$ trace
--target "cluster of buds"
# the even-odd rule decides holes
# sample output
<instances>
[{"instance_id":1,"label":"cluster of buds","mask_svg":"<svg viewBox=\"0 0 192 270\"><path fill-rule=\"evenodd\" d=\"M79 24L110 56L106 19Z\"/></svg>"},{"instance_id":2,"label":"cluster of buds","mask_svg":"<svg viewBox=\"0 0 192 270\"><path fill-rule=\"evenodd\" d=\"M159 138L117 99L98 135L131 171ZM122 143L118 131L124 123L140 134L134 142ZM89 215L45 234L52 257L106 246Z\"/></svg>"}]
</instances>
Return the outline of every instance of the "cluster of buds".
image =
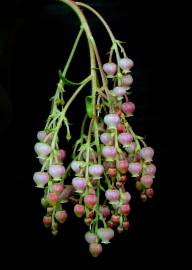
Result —
<instances>
[{"instance_id":1,"label":"cluster of buds","mask_svg":"<svg viewBox=\"0 0 192 270\"><path fill-rule=\"evenodd\" d=\"M37 134L37 139L40 141L35 144L34 149L36 153L40 163L42 166L41 171L35 172L33 176L33 179L36 184L36 187L44 189L44 195L41 200L41 203L44 208L46 208L46 214L43 218L43 222L46 227L50 227L54 236L58 233L58 223L64 223L68 215L66 211L62 206L62 203L67 201L74 192L72 185L64 185L63 180L65 173L65 168L63 164L64 160L66 156L66 151L62 149L52 149L53 133L48 133L45 131L39 131Z\"/></svg>"},{"instance_id":2,"label":"cluster of buds","mask_svg":"<svg viewBox=\"0 0 192 270\"><path fill-rule=\"evenodd\" d=\"M153 162L154 150L144 142L143 138L135 134L129 122L129 118L133 116L135 111L135 105L129 98L133 78L131 72L134 63L126 54L119 41L114 40L110 52L109 61L102 66L101 59L92 71L95 77L89 76L79 84L70 82L64 77L66 71L61 75L57 90L53 99L52 110L44 130L37 133L39 142L35 144L35 151L42 167L40 171L35 173L33 177L37 187L44 189L44 195L41 202L46 211L43 222L46 227L50 227L54 236L58 233L58 223L64 223L68 215L63 205L68 202L73 203L73 211L76 217L83 219L88 228L84 239L89 245L89 251L95 258L100 255L103 249L102 244L108 244L115 235L115 232L121 233L129 228L129 224L131 208L131 195L128 189L127 182L133 180L143 202L153 197L153 180L155 176L156 168ZM66 112L76 95L91 79L92 83L92 95L86 98L86 115L82 124L80 139L75 142L74 150L66 170L63 164L65 159L66 152L58 146L58 133L64 121L67 131L67 140L71 138ZM64 107L63 94L66 84L80 85ZM95 78L101 76L103 85L95 84ZM116 60L112 61L115 48ZM87 37L90 38L91 33L88 32ZM65 179L70 183L65 185ZM74 3L69 3L72 8ZM94 54L96 49L92 47ZM78 15L81 16L81 10Z\"/></svg>"}]
</instances>

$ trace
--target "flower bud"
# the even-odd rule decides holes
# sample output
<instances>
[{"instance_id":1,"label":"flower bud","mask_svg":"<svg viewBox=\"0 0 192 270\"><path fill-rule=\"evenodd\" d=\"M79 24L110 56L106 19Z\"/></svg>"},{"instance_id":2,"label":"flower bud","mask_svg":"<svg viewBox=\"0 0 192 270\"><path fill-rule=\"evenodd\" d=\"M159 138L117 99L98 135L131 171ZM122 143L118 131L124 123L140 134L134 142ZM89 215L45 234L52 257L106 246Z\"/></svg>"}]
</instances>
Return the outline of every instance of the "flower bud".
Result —
<instances>
[{"instance_id":1,"label":"flower bud","mask_svg":"<svg viewBox=\"0 0 192 270\"><path fill-rule=\"evenodd\" d=\"M89 174L91 174L94 178L95 179L99 179L103 173L104 171L104 167L102 165L98 164L94 164L94 165L89 166Z\"/></svg>"},{"instance_id":2,"label":"flower bud","mask_svg":"<svg viewBox=\"0 0 192 270\"><path fill-rule=\"evenodd\" d=\"M44 172L36 172L35 174L34 172L33 179L37 186L38 187L42 188L48 183L49 177L48 173Z\"/></svg>"},{"instance_id":3,"label":"flower bud","mask_svg":"<svg viewBox=\"0 0 192 270\"><path fill-rule=\"evenodd\" d=\"M118 115L116 114L107 114L109 115L105 115L104 119L104 123L106 124L108 129L116 129L117 125L120 121L120 119Z\"/></svg>"},{"instance_id":4,"label":"flower bud","mask_svg":"<svg viewBox=\"0 0 192 270\"><path fill-rule=\"evenodd\" d=\"M87 182L85 178L76 177L72 179L72 184L76 192L81 193L83 192L87 185Z\"/></svg>"},{"instance_id":5,"label":"flower bud","mask_svg":"<svg viewBox=\"0 0 192 270\"><path fill-rule=\"evenodd\" d=\"M102 252L102 245L97 243L91 243L89 246L89 250L92 256L94 257L98 257Z\"/></svg>"},{"instance_id":6,"label":"flower bud","mask_svg":"<svg viewBox=\"0 0 192 270\"><path fill-rule=\"evenodd\" d=\"M143 159L147 162L151 162L154 155L154 150L150 147L145 147L141 149L140 154Z\"/></svg>"},{"instance_id":7,"label":"flower bud","mask_svg":"<svg viewBox=\"0 0 192 270\"><path fill-rule=\"evenodd\" d=\"M114 236L114 232L112 228L99 228L97 231L97 233L98 237L102 240L101 242L106 244L109 243L110 243L110 241Z\"/></svg>"},{"instance_id":8,"label":"flower bud","mask_svg":"<svg viewBox=\"0 0 192 270\"><path fill-rule=\"evenodd\" d=\"M116 73L117 67L118 66L114 63L106 63L103 65L103 69L105 73L111 77L114 77L112 76Z\"/></svg>"}]
</instances>

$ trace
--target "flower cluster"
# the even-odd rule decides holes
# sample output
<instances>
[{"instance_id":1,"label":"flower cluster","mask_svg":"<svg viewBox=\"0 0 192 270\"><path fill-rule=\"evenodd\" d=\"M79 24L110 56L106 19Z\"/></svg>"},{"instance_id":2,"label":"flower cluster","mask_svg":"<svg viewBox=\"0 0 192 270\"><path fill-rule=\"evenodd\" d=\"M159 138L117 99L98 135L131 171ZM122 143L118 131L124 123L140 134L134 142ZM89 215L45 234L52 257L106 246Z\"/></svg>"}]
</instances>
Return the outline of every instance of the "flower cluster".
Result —
<instances>
[{"instance_id":1,"label":"flower cluster","mask_svg":"<svg viewBox=\"0 0 192 270\"><path fill-rule=\"evenodd\" d=\"M44 189L44 195L40 203L47 209L43 221L44 225L51 228L53 234L57 235L59 223L64 223L68 216L64 206L66 202L72 202L74 206L73 212L78 218L82 218L88 229L84 237L89 246L89 252L96 258L103 250L102 244L110 243L116 232L121 233L129 228L129 216L131 209L131 195L127 187L127 182L133 180L143 202L153 197L153 190L152 186L156 168L153 162L154 150L144 142L143 138L135 134L128 120L134 115L135 105L129 98L133 78L131 72L134 63L126 54L124 49L119 41L113 39L108 62L102 65L98 54L96 45L91 42L93 55L92 64L96 68L91 70L91 74L80 83L69 82L66 78L66 70L61 74L56 93L52 100L52 109L44 130L37 133L38 141L35 145L35 151L42 167L40 171L34 173L33 178L37 187ZM70 162L66 169L63 164L66 154L65 150L59 148L59 131L63 123L67 129L67 140L71 138L66 112L73 100L88 82L92 82L92 89L91 96L86 96L86 114L82 124L80 139L74 143L74 150L70 158ZM64 107L63 93L68 84L78 86ZM94 40L90 31L84 29L89 39ZM103 84L95 83L100 76ZM65 179L69 180L70 184L65 184ZM63 2L69 2L72 8L74 4L70 1ZM89 6L82 4L85 8Z\"/></svg>"}]
</instances>

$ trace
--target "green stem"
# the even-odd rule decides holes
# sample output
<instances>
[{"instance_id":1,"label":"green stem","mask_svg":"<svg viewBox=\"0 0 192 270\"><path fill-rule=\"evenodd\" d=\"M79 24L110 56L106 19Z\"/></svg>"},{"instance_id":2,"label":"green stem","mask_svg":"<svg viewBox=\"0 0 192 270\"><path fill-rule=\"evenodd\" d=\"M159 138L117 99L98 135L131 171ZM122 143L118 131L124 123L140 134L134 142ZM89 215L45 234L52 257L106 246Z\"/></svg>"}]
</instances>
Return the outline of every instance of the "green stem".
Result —
<instances>
[{"instance_id":1,"label":"green stem","mask_svg":"<svg viewBox=\"0 0 192 270\"><path fill-rule=\"evenodd\" d=\"M102 23L106 29L111 39L112 43L113 44L117 59L117 61L120 57L117 45L117 41L114 36L112 31L111 30L109 26L105 20L103 18L95 9L84 3L78 2L75 3L79 6L81 6L89 10L97 16L98 18Z\"/></svg>"},{"instance_id":2,"label":"green stem","mask_svg":"<svg viewBox=\"0 0 192 270\"><path fill-rule=\"evenodd\" d=\"M96 76L94 70L96 68L95 59L94 50L92 46L92 40L91 42L92 35L85 17L80 9L75 3L74 1L70 0L59 0L62 2L66 4L70 7L71 7L74 12L76 13L79 18L81 23L81 27L74 44L68 60L64 69L63 74L65 78L65 76L69 67L74 54L79 41L82 33L83 33L84 30L86 35L87 36L90 54L91 68L92 72L91 73L94 78L92 79L95 80L96 80ZM62 81L60 80L58 84L55 96L52 103L51 114L55 114L55 112L57 109L57 103L54 101L59 97L59 93L63 91L62 85ZM46 128L49 123L48 121L45 127ZM93 106L94 104L94 98L93 100Z\"/></svg>"},{"instance_id":3,"label":"green stem","mask_svg":"<svg viewBox=\"0 0 192 270\"><path fill-rule=\"evenodd\" d=\"M138 152L141 148L139 141L136 134L134 132L131 126L125 118L126 117L122 116L122 119L126 128L131 134L133 137L136 144L136 149Z\"/></svg>"},{"instance_id":4,"label":"green stem","mask_svg":"<svg viewBox=\"0 0 192 270\"><path fill-rule=\"evenodd\" d=\"M81 137L81 144L83 142L83 138L85 126L86 121L88 117L87 113L84 117L81 128L80 139Z\"/></svg>"},{"instance_id":5,"label":"green stem","mask_svg":"<svg viewBox=\"0 0 192 270\"><path fill-rule=\"evenodd\" d=\"M54 131L54 135L51 145L52 149L56 148L55 147L56 139L57 139L57 135L63 121L63 120L67 120L66 119L65 115L69 107L76 97L89 81L90 81L92 77L90 74L84 81L82 84L82 85L79 86L75 92L70 98L66 104L62 112L61 113L61 114L57 123L57 125Z\"/></svg>"},{"instance_id":6,"label":"green stem","mask_svg":"<svg viewBox=\"0 0 192 270\"><path fill-rule=\"evenodd\" d=\"M112 50L114 50L116 55L117 62L119 61L120 57L120 56L119 52L118 47L117 45L122 46L118 43L120 42L116 40L114 35L109 26L107 23L99 13L93 8L86 4L80 2L76 2L76 4L85 8L89 10L96 15L99 20L101 21L109 35L112 42ZM117 74L121 74L120 72L120 68L118 65L117 67ZM121 81L119 77L118 77L117 76L118 82L119 87L121 83ZM110 57L111 59L111 54Z\"/></svg>"},{"instance_id":7,"label":"green stem","mask_svg":"<svg viewBox=\"0 0 192 270\"><path fill-rule=\"evenodd\" d=\"M63 74L64 79L68 70L74 55L79 42L81 36L83 32L83 28L81 26L78 34L76 38L70 54L67 61L62 74ZM61 94L62 95L64 90L63 89L63 84L61 79L60 79L57 85L56 93L55 94L52 104L51 112L50 114L54 116L56 112L57 108L57 99L59 98L59 94ZM53 121L54 123L55 119L55 116L54 119L50 122L52 123L47 122L45 129L50 128Z\"/></svg>"},{"instance_id":8,"label":"green stem","mask_svg":"<svg viewBox=\"0 0 192 270\"><path fill-rule=\"evenodd\" d=\"M69 164L65 171L63 178L63 182L65 180L68 175L68 173L71 168L71 164Z\"/></svg>"},{"instance_id":9,"label":"green stem","mask_svg":"<svg viewBox=\"0 0 192 270\"><path fill-rule=\"evenodd\" d=\"M99 220L99 208L100 202L99 204L100 192L100 179L98 179L97 182L97 189L96 193L97 199L96 211L95 226L95 233L97 233ZM101 151L100 147L99 138L98 126L96 121L94 121L94 130L95 140L98 156L98 163L101 164Z\"/></svg>"},{"instance_id":10,"label":"green stem","mask_svg":"<svg viewBox=\"0 0 192 270\"><path fill-rule=\"evenodd\" d=\"M81 26L78 34L76 38L70 54L65 66L64 70L63 71L63 76L65 77L70 65L74 55L80 39L82 34L84 30L82 27L83 26Z\"/></svg>"},{"instance_id":11,"label":"green stem","mask_svg":"<svg viewBox=\"0 0 192 270\"><path fill-rule=\"evenodd\" d=\"M87 39L89 48L90 58L91 69L92 81L92 95L93 111L94 119L96 115L95 106L95 100L97 84L96 83L97 79L96 72L96 63L94 50L93 46L94 42L94 38L93 37L90 29L86 19L84 15L81 10L75 2L70 0L59 0L62 2L66 4L75 12L79 19L81 23L81 25L85 32Z\"/></svg>"},{"instance_id":12,"label":"green stem","mask_svg":"<svg viewBox=\"0 0 192 270\"><path fill-rule=\"evenodd\" d=\"M110 95L106 79L102 66L102 64L99 54L97 47L94 41L94 48L95 54L99 68L99 69L101 76L102 81L106 94L109 100L109 95Z\"/></svg>"},{"instance_id":13,"label":"green stem","mask_svg":"<svg viewBox=\"0 0 192 270\"><path fill-rule=\"evenodd\" d=\"M88 182L89 184L88 178L89 180L89 171L88 173L89 165L90 147L91 139L91 135L93 120L90 121L90 122L88 134L87 138L86 149L86 165L85 178Z\"/></svg>"}]
</instances>

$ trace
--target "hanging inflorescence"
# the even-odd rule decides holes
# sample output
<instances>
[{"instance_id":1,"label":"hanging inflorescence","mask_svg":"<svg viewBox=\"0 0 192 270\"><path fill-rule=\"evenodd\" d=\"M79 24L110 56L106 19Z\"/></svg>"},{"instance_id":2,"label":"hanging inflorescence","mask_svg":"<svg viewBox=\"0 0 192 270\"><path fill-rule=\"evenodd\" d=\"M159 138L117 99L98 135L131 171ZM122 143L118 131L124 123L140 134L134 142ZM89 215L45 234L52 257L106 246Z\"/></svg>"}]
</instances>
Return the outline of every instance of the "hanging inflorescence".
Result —
<instances>
[{"instance_id":1,"label":"hanging inflorescence","mask_svg":"<svg viewBox=\"0 0 192 270\"><path fill-rule=\"evenodd\" d=\"M43 220L44 225L51 228L53 236L58 233L58 223L64 223L68 216L64 204L72 202L74 206L74 214L79 218L83 218L88 228L85 239L89 244L89 251L96 258L102 251L102 244L109 243L114 236L115 229L120 233L129 228L129 219L131 195L127 189L126 183L128 179L135 181L136 188L140 194L141 199L145 201L153 196L152 186L156 168L152 161L154 150L145 143L143 138L135 134L128 120L132 117L136 107L129 97L132 83L131 69L134 63L127 55L120 41L116 40L105 20L92 8L85 4L68 0L61 1L70 6L80 19L80 29L70 55L63 72L59 72L60 79L58 83L55 95L51 98L52 102L51 111L43 130L37 133L38 141L35 145L35 151L42 167L40 171L36 172L33 177L37 187L44 189L44 195L40 202L46 210ZM66 126L66 140L71 140L71 135L68 121L66 114L69 107L81 91L88 86L92 89L90 95L85 97L86 114L82 122L80 138L75 142L70 161L67 167L63 164L65 160L66 152L59 147L59 132L62 126ZM74 83L65 78L78 45L82 33L86 35L89 47L90 57L90 73L82 82ZM111 39L112 45L110 49L108 62L103 65L93 36L86 20L79 6L89 9L101 20ZM75 88L70 98L64 102L64 93L69 88Z\"/></svg>"}]
</instances>

